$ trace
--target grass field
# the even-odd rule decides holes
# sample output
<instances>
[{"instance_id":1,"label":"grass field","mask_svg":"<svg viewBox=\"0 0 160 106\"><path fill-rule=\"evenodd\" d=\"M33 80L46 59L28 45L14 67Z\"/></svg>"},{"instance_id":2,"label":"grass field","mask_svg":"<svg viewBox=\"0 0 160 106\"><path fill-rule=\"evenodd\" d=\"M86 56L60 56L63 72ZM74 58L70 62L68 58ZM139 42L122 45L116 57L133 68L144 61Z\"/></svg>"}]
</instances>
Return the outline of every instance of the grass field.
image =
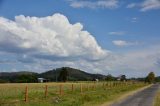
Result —
<instances>
[{"instance_id":1,"label":"grass field","mask_svg":"<svg viewBox=\"0 0 160 106\"><path fill-rule=\"evenodd\" d=\"M104 103L105 102L109 102L117 98L126 93L143 87L147 85L148 84L140 83L134 83L128 82L124 83L118 82L100 82L96 83L92 82L83 82L73 83L69 82L71 83L36 83L8 84L0 84L0 106L92 106L99 106L99 105ZM28 86L28 101L26 102L24 101L25 91L25 87ZM45 87L47 84L48 88L47 97L45 97ZM60 84L62 87L62 95L60 95ZM72 83L73 85L73 92L72 89Z\"/></svg>"},{"instance_id":2,"label":"grass field","mask_svg":"<svg viewBox=\"0 0 160 106\"><path fill-rule=\"evenodd\" d=\"M154 105L155 106L160 106L160 90L159 90L155 98Z\"/></svg>"}]
</instances>

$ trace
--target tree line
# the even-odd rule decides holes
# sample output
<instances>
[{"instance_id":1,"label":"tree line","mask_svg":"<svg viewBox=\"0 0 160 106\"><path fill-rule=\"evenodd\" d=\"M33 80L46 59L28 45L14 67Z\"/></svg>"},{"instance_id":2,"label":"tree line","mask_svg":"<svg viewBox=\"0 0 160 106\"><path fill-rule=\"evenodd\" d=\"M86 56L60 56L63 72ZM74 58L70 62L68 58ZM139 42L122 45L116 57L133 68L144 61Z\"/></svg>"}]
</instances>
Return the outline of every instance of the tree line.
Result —
<instances>
[{"instance_id":1,"label":"tree line","mask_svg":"<svg viewBox=\"0 0 160 106\"><path fill-rule=\"evenodd\" d=\"M127 80L126 75L122 75L119 77L115 77L110 74L106 75L103 79L102 77L101 80L106 81L118 81L116 80L120 81L135 80L140 81L144 81L149 83L160 82L160 77L155 77L155 76L154 72L150 72L145 78L132 78L128 79ZM4 79L0 77L0 83L14 82L15 83L35 83L39 81L37 80L39 76L36 74L22 74L17 76L11 77L7 77L7 79ZM63 66L59 72L59 74L55 77L57 77L57 81L61 82L72 81L74 81L70 78L69 74L70 70L70 68L64 67ZM93 81L97 78L96 76L94 77L91 79L89 79ZM49 75L50 75L50 73L46 74ZM84 82L86 79L88 78L84 79ZM51 81L53 80L48 79Z\"/></svg>"}]
</instances>

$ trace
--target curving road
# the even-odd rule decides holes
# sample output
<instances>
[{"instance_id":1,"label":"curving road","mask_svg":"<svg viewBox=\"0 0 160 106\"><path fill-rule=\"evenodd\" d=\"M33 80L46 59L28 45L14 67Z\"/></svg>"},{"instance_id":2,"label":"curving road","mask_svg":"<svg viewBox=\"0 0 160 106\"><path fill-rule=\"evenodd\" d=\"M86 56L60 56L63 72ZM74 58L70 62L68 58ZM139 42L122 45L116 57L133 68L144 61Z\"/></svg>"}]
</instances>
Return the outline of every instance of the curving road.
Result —
<instances>
[{"instance_id":1,"label":"curving road","mask_svg":"<svg viewBox=\"0 0 160 106\"><path fill-rule=\"evenodd\" d=\"M120 103L116 103L111 105L112 106L152 106L154 98L156 93L159 88L159 85L157 84L156 84L152 85L152 86L141 91L137 93L132 96L129 97Z\"/></svg>"}]
</instances>

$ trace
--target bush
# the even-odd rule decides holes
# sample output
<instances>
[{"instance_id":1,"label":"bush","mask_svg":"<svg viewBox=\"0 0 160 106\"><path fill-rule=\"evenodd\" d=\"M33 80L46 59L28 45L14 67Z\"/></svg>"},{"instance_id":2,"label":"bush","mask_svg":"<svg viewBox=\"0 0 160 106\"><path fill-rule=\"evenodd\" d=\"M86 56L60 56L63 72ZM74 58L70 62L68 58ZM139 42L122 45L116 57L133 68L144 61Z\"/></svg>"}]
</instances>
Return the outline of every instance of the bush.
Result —
<instances>
[{"instance_id":1,"label":"bush","mask_svg":"<svg viewBox=\"0 0 160 106\"><path fill-rule=\"evenodd\" d=\"M8 83L10 81L6 80L0 79L0 83Z\"/></svg>"}]
</instances>

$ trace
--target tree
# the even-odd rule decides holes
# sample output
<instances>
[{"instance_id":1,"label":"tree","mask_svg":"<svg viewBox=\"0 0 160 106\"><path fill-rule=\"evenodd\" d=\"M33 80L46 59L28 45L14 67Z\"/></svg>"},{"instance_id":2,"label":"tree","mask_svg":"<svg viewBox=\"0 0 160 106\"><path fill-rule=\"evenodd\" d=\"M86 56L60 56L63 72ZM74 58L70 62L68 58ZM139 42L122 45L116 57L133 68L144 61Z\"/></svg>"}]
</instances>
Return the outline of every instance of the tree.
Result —
<instances>
[{"instance_id":1,"label":"tree","mask_svg":"<svg viewBox=\"0 0 160 106\"><path fill-rule=\"evenodd\" d=\"M154 72L150 72L147 77L146 76L145 82L152 83L155 81L155 76Z\"/></svg>"},{"instance_id":2,"label":"tree","mask_svg":"<svg viewBox=\"0 0 160 106\"><path fill-rule=\"evenodd\" d=\"M115 76L114 78L111 74L108 74L105 79L107 81L114 81L115 80Z\"/></svg>"},{"instance_id":3,"label":"tree","mask_svg":"<svg viewBox=\"0 0 160 106\"><path fill-rule=\"evenodd\" d=\"M20 83L30 83L37 82L37 78L36 75L28 74L21 74L23 75L19 75L15 80L15 82Z\"/></svg>"},{"instance_id":4,"label":"tree","mask_svg":"<svg viewBox=\"0 0 160 106\"><path fill-rule=\"evenodd\" d=\"M160 82L160 77L156 77L155 80L156 82Z\"/></svg>"},{"instance_id":5,"label":"tree","mask_svg":"<svg viewBox=\"0 0 160 106\"><path fill-rule=\"evenodd\" d=\"M66 67L63 67L62 70L59 75L59 80L65 82L67 81L67 78L69 74L68 75L68 71Z\"/></svg>"},{"instance_id":6,"label":"tree","mask_svg":"<svg viewBox=\"0 0 160 106\"><path fill-rule=\"evenodd\" d=\"M124 75L122 75L120 80L122 81L126 81L126 76Z\"/></svg>"},{"instance_id":7,"label":"tree","mask_svg":"<svg viewBox=\"0 0 160 106\"><path fill-rule=\"evenodd\" d=\"M0 79L0 83L8 83L10 81L6 80Z\"/></svg>"}]
</instances>

